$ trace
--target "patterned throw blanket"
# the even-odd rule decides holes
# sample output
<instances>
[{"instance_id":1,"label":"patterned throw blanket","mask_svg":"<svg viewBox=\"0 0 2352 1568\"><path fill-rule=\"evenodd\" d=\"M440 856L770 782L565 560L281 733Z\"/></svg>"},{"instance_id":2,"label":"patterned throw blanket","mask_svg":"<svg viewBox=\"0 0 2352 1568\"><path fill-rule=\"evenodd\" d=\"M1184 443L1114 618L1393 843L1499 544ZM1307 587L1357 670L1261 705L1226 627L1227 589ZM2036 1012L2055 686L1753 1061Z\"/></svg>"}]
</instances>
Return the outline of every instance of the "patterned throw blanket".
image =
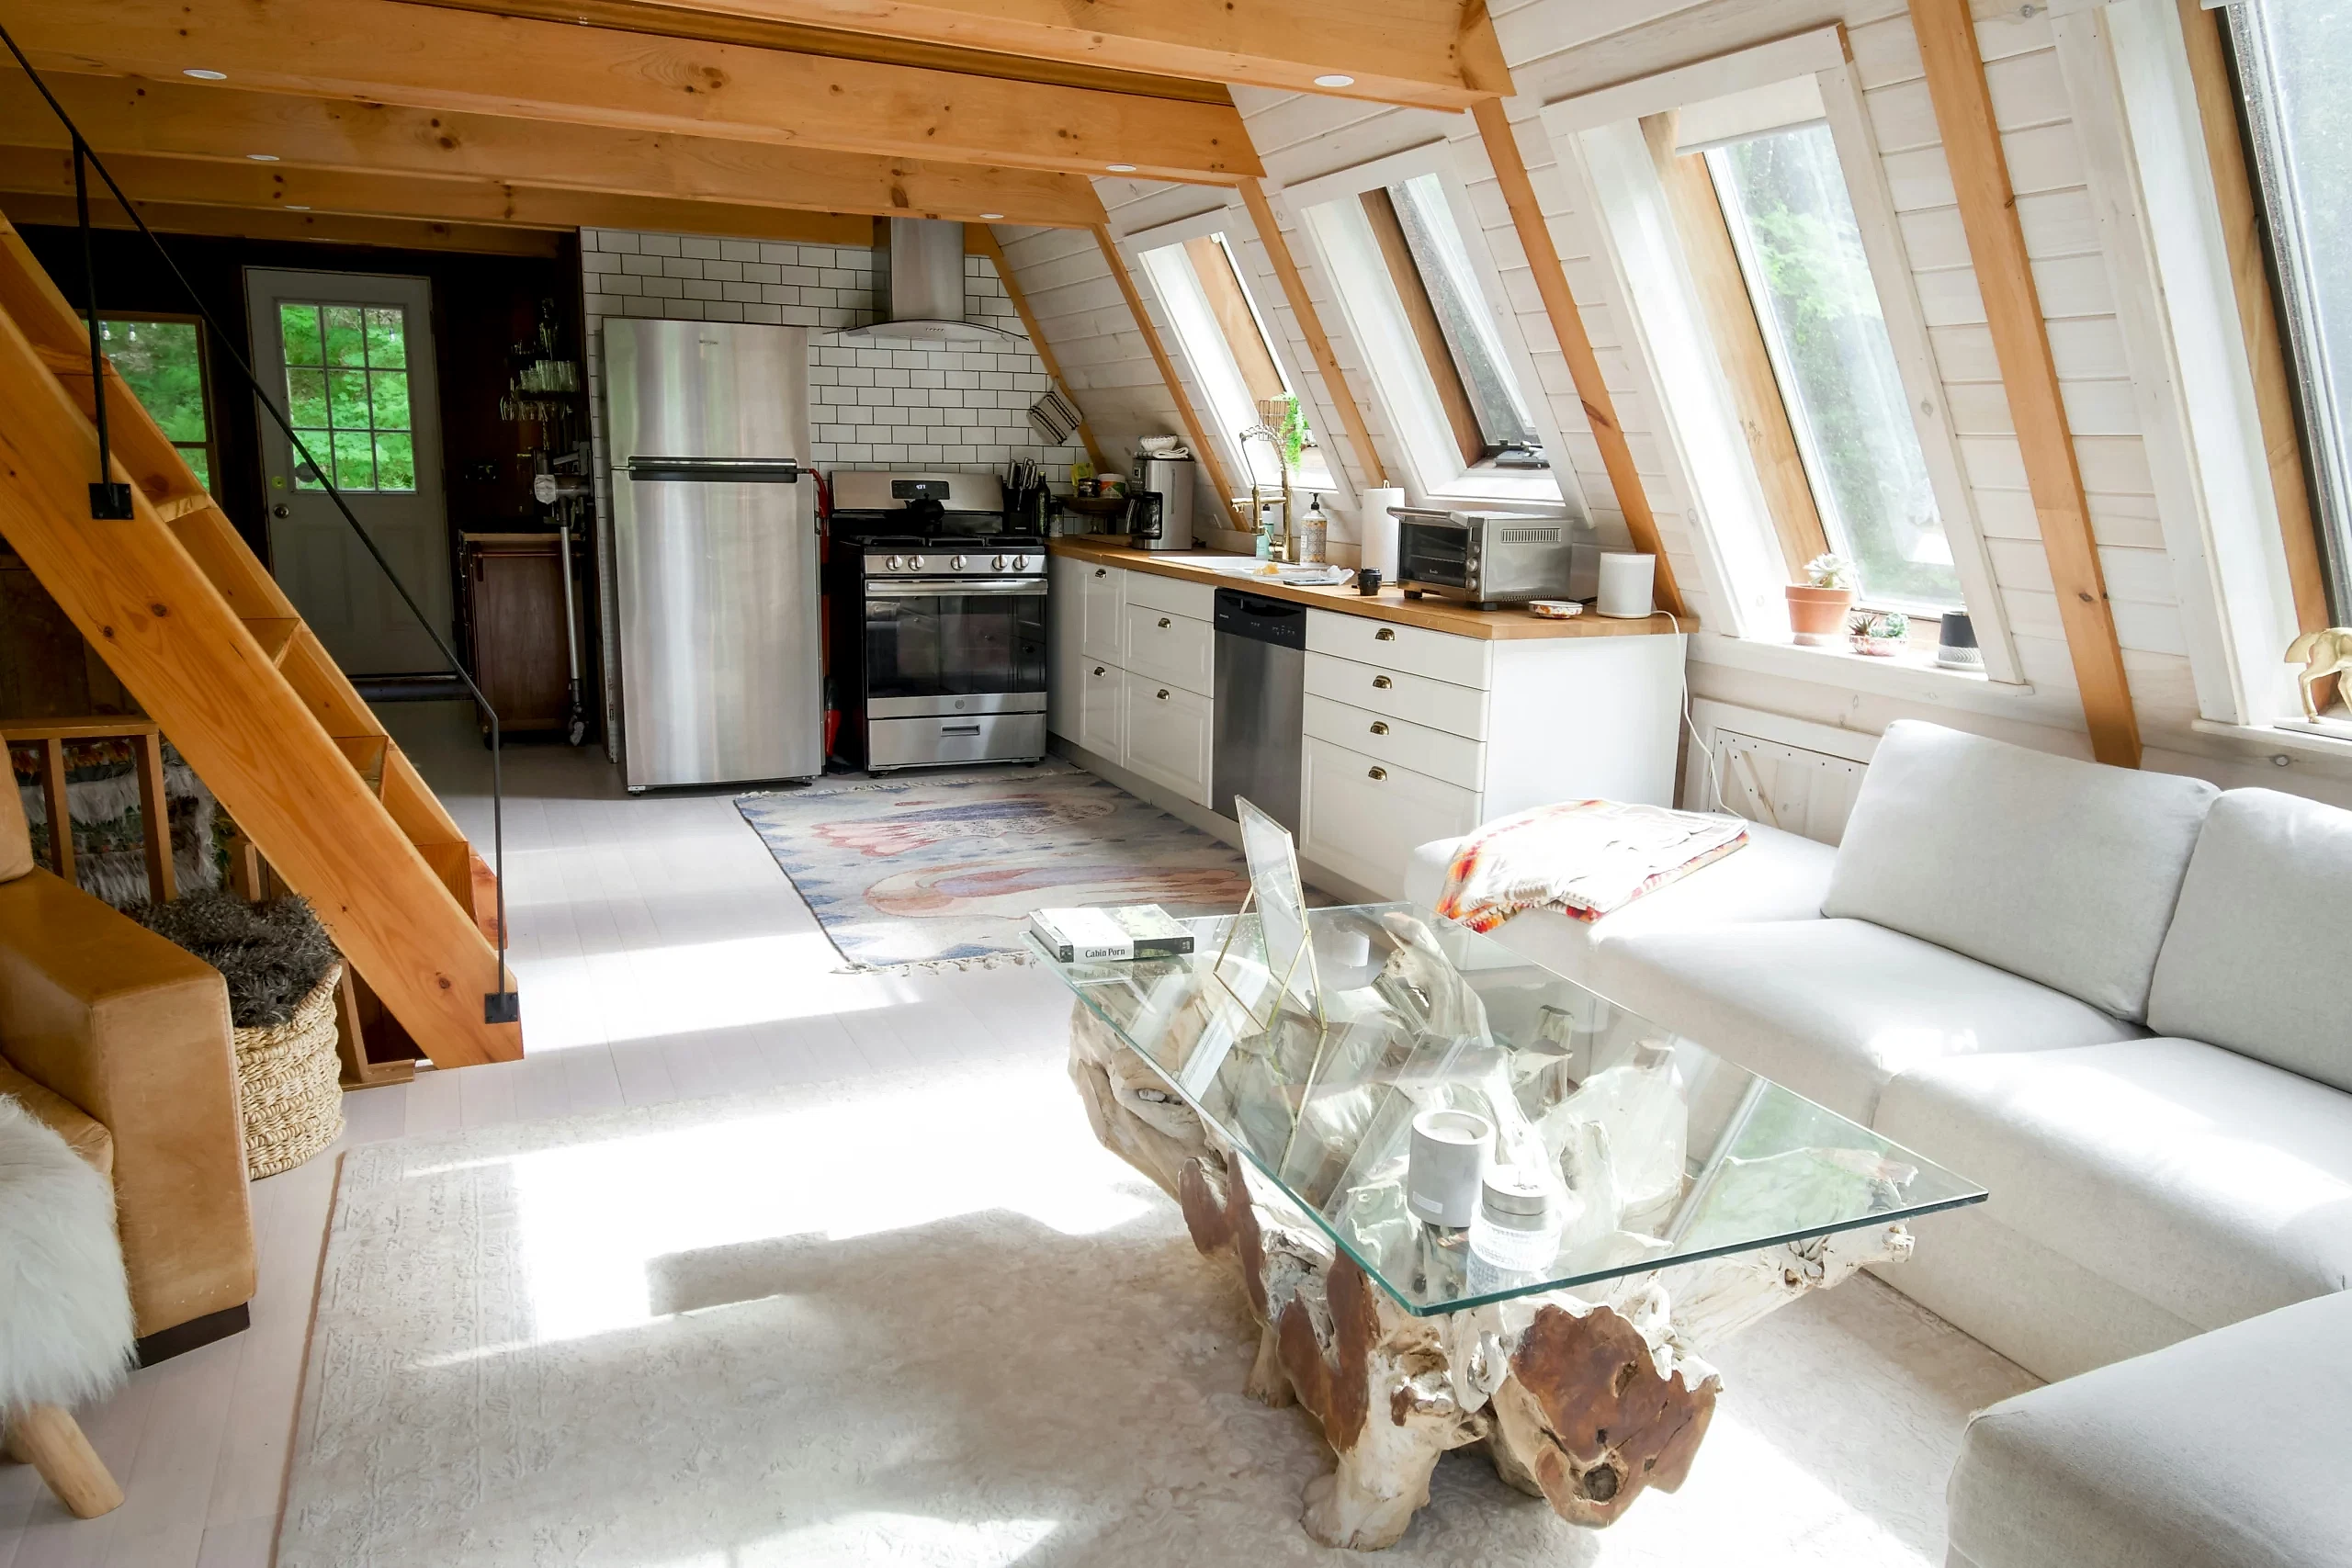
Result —
<instances>
[{"instance_id":1,"label":"patterned throw blanket","mask_svg":"<svg viewBox=\"0 0 2352 1568\"><path fill-rule=\"evenodd\" d=\"M1584 800L1540 807L1488 824L1465 839L1453 860L1438 911L1484 933L1530 908L1556 907L1571 918L1589 922L1742 847L1748 840L1741 818L1602 800Z\"/></svg>"}]
</instances>

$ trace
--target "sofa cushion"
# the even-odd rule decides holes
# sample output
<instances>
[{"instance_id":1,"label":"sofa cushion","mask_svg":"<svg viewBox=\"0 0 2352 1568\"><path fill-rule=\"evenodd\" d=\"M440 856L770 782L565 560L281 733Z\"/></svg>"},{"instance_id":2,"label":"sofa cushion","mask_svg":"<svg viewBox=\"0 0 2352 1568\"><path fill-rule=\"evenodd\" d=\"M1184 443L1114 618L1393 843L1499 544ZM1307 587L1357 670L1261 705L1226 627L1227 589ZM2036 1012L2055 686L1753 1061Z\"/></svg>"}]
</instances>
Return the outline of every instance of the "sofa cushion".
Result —
<instances>
[{"instance_id":1,"label":"sofa cushion","mask_svg":"<svg viewBox=\"0 0 2352 1568\"><path fill-rule=\"evenodd\" d=\"M1991 1568L2336 1568L2352 1542L2352 1491L2343 1469L2352 1447L2352 1295L2335 1295L2284 1309L2002 1402L1971 1420L1947 1490L1952 1563Z\"/></svg>"},{"instance_id":2,"label":"sofa cushion","mask_svg":"<svg viewBox=\"0 0 2352 1568\"><path fill-rule=\"evenodd\" d=\"M2352 1096L2199 1041L2157 1038L2036 1054L1979 1056L1922 1064L1886 1088L1872 1126L1885 1135L1987 1183L1991 1216L2189 1323L2209 1329L2352 1284Z\"/></svg>"},{"instance_id":3,"label":"sofa cushion","mask_svg":"<svg viewBox=\"0 0 2352 1568\"><path fill-rule=\"evenodd\" d=\"M2203 1040L2352 1092L2352 812L2265 789L2229 791L2215 804L2197 844L2157 964L2148 1009L2151 1026L2160 1032Z\"/></svg>"},{"instance_id":4,"label":"sofa cushion","mask_svg":"<svg viewBox=\"0 0 2352 1568\"><path fill-rule=\"evenodd\" d=\"M1594 921L1575 920L1555 908L1523 911L1491 932L1492 939L1580 984L1592 984L1596 943L1650 931L1702 929L1723 925L1816 919L1835 857L1834 847L1758 823L1749 823L1747 845ZM1460 840L1442 840L1418 847L1408 873L1406 897L1426 908L1435 905Z\"/></svg>"},{"instance_id":5,"label":"sofa cushion","mask_svg":"<svg viewBox=\"0 0 2352 1568\"><path fill-rule=\"evenodd\" d=\"M2038 1050L2131 1038L2140 1031L2062 993L1928 942L1862 920L1831 919L1753 924L1623 937L1600 948L1597 989L1628 1008L1849 1117L1869 1122L1884 1083L1907 1067L1956 1054Z\"/></svg>"},{"instance_id":6,"label":"sofa cushion","mask_svg":"<svg viewBox=\"0 0 2352 1568\"><path fill-rule=\"evenodd\" d=\"M1891 726L1871 762L1846 829L1823 913L1871 920L2051 986L2107 1012L2136 1021L2144 1020L2151 976L2199 828L2217 790L2203 780L2090 764L1908 720Z\"/></svg>"}]
</instances>

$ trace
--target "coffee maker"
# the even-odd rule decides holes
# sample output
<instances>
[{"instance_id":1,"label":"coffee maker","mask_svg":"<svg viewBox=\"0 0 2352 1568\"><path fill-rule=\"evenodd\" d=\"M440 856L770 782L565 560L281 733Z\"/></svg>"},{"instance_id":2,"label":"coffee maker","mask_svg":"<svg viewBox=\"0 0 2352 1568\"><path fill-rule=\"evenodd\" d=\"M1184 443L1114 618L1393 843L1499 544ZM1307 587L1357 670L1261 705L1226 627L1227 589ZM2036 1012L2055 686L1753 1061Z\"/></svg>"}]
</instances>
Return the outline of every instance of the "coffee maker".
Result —
<instances>
[{"instance_id":1,"label":"coffee maker","mask_svg":"<svg viewBox=\"0 0 2352 1568\"><path fill-rule=\"evenodd\" d=\"M1193 547L1193 536L1194 462L1189 456L1174 457L1138 453L1132 466L1128 489L1131 496L1152 495L1159 497L1159 527L1154 534L1136 529L1133 542L1134 548L1148 550L1188 550Z\"/></svg>"}]
</instances>

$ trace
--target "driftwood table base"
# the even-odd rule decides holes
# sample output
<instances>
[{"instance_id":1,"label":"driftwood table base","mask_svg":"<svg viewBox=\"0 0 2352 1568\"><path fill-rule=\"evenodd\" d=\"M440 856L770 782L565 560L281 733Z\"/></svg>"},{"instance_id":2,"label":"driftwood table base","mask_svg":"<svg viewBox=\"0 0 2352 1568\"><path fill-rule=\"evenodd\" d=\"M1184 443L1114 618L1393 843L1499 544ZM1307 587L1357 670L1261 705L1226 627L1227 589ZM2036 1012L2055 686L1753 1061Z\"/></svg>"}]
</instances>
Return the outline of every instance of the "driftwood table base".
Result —
<instances>
[{"instance_id":1,"label":"driftwood table base","mask_svg":"<svg viewBox=\"0 0 2352 1568\"><path fill-rule=\"evenodd\" d=\"M1483 1443L1505 1483L1547 1501L1564 1519L1592 1528L1613 1523L1647 1487L1675 1491L1690 1471L1722 1386L1703 1351L1800 1295L1838 1283L1860 1267L1906 1258L1913 1240L1900 1224L1859 1229L1731 1258L1704 1260L1435 1316L1406 1313L1241 1156L1218 1147L1198 1119L1080 1003L1072 1015L1070 1069L1099 1139L1178 1200L1197 1248L1232 1260L1262 1337L1246 1391L1272 1405L1299 1402L1317 1418L1338 1461L1334 1472L1308 1483L1301 1524L1324 1544L1369 1551L1393 1545L1428 1500L1430 1476L1444 1450Z\"/></svg>"}]
</instances>

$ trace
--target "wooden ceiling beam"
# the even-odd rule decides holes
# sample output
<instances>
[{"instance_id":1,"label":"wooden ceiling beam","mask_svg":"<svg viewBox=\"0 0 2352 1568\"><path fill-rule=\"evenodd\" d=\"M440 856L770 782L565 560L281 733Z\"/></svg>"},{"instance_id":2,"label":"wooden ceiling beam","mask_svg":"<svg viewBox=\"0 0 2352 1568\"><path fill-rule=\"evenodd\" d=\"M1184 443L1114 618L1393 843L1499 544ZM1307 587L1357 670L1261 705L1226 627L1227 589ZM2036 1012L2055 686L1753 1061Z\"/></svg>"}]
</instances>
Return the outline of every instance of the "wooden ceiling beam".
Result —
<instances>
[{"instance_id":1,"label":"wooden ceiling beam","mask_svg":"<svg viewBox=\"0 0 2352 1568\"><path fill-rule=\"evenodd\" d=\"M1037 227L1091 227L1104 217L1091 181L1072 174L908 160L590 126L558 126L516 118L62 73L43 77L100 156L141 153L243 164L261 153L288 166L512 182L520 185L679 200L974 221L985 215ZM0 87L0 145L69 147L66 130L19 77L19 88Z\"/></svg>"},{"instance_id":2,"label":"wooden ceiling beam","mask_svg":"<svg viewBox=\"0 0 2352 1568\"><path fill-rule=\"evenodd\" d=\"M694 0L412 0L415 3L462 10L842 58L876 61L967 73L1230 106L1231 96L1222 82L1114 70L1089 63L1012 55L762 18L758 15L707 8Z\"/></svg>"},{"instance_id":3,"label":"wooden ceiling beam","mask_svg":"<svg viewBox=\"0 0 2352 1568\"><path fill-rule=\"evenodd\" d=\"M685 14L745 17L917 43L1129 72L1339 96L1456 112L1510 88L1509 74L1487 28L1484 0L655 0L655 6ZM1317 77L1351 77L1345 85L1321 85Z\"/></svg>"},{"instance_id":4,"label":"wooden ceiling beam","mask_svg":"<svg viewBox=\"0 0 2352 1568\"><path fill-rule=\"evenodd\" d=\"M1910 14L1972 262L2017 434L2095 758L2105 763L2137 768L2142 757L2141 735L2048 333L2030 263L1968 0L1910 0Z\"/></svg>"},{"instance_id":5,"label":"wooden ceiling beam","mask_svg":"<svg viewBox=\"0 0 2352 1568\"><path fill-rule=\"evenodd\" d=\"M177 82L187 69L220 70L243 89L932 161L1094 174L1125 164L1143 178L1223 185L1263 173L1238 112L1230 107L461 11L389 0L255 0L199 7L174 0L51 0L10 24L37 69Z\"/></svg>"},{"instance_id":6,"label":"wooden ceiling beam","mask_svg":"<svg viewBox=\"0 0 2352 1568\"><path fill-rule=\"evenodd\" d=\"M157 233L288 241L552 258L560 254L560 234L558 231L314 212L297 212L141 201L138 215ZM71 227L76 224L76 208L72 197L0 191L0 216L20 228L36 225ZM127 230L132 225L120 209L110 201L94 206L91 218L95 227Z\"/></svg>"},{"instance_id":7,"label":"wooden ceiling beam","mask_svg":"<svg viewBox=\"0 0 2352 1568\"><path fill-rule=\"evenodd\" d=\"M499 182L315 170L292 166L102 153L102 159L135 202L196 206L555 230L593 227L670 231L784 242L871 243L871 220L868 217L532 187ZM0 190L70 197L74 187L71 153L50 149L0 146Z\"/></svg>"}]
</instances>

